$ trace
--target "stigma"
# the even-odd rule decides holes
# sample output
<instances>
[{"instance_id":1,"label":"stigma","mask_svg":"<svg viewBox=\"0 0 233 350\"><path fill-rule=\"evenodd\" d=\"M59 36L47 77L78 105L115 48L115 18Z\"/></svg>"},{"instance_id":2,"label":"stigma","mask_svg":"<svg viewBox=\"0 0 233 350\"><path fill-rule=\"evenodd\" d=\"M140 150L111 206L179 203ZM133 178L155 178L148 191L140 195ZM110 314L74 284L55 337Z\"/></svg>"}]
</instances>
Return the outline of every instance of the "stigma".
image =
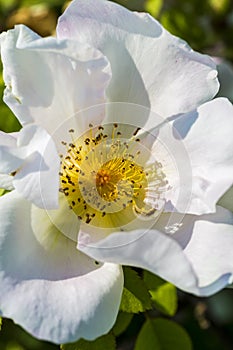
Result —
<instances>
[{"instance_id":1,"label":"stigma","mask_svg":"<svg viewBox=\"0 0 233 350\"><path fill-rule=\"evenodd\" d=\"M162 171L161 165L155 161L148 165L147 161L151 156L137 135L140 128L136 128L126 125L119 125L115 123L113 124L101 125L97 127L90 125L90 129L84 134L76 139L72 139L74 130L70 129L71 141L69 144L64 143L67 149L65 154L62 157L60 175L60 190L66 198L70 207L81 222L99 227L108 228L123 227L136 218L140 217L144 219L149 218L157 213L161 204L161 194L166 186L165 176Z\"/></svg>"}]
</instances>

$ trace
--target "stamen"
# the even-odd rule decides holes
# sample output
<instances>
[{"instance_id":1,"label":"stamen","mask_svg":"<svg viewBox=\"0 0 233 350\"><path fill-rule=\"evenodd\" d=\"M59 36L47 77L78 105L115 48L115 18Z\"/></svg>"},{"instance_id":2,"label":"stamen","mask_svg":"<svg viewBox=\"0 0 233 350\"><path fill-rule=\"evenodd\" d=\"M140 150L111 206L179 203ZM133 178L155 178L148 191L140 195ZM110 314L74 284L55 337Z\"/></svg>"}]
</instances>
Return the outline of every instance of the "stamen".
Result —
<instances>
[{"instance_id":1,"label":"stamen","mask_svg":"<svg viewBox=\"0 0 233 350\"><path fill-rule=\"evenodd\" d=\"M61 143L67 146L67 154L62 158L60 176L60 190L66 197L70 207L76 214L79 220L86 224L91 224L100 227L115 227L117 222L121 228L132 220L139 216L149 218L156 214L160 207L161 196L166 190L167 183L161 168L161 164L155 161L153 166L148 167L144 164L138 163L138 158L146 152L138 139L134 139L140 128L133 131L130 139L123 139L124 133L121 131L128 126L122 126L119 132L119 125L115 123L111 126L107 125L107 127L101 125L95 128L90 124L90 130L76 140L72 139L71 143L63 142ZM74 130L70 129L69 132L74 134Z\"/></svg>"}]
</instances>

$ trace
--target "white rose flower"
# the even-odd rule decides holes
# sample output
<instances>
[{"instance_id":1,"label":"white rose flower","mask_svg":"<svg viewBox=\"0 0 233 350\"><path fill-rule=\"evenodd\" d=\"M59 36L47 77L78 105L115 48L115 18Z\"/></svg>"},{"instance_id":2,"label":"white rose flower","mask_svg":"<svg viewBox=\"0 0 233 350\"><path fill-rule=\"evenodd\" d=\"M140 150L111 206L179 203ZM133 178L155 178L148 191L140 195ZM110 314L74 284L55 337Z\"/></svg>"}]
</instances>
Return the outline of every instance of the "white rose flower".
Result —
<instances>
[{"instance_id":1,"label":"white rose flower","mask_svg":"<svg viewBox=\"0 0 233 350\"><path fill-rule=\"evenodd\" d=\"M42 38L22 25L1 35L0 44L6 87L3 99L13 111L23 126L18 134L0 134L0 187L13 190L0 198L0 292L0 310L2 315L13 319L36 337L58 343L71 342L80 338L93 339L109 331L116 319L123 287L122 265L132 265L150 270L184 290L197 295L210 295L231 282L233 270L232 246L233 242L233 214L215 204L233 182L233 108L226 99L221 98L205 103L216 94L218 87L215 65L210 58L192 51L186 43L171 35L149 15L133 13L111 2L92 0L74 0L61 17L57 29L57 37Z\"/></svg>"}]
</instances>

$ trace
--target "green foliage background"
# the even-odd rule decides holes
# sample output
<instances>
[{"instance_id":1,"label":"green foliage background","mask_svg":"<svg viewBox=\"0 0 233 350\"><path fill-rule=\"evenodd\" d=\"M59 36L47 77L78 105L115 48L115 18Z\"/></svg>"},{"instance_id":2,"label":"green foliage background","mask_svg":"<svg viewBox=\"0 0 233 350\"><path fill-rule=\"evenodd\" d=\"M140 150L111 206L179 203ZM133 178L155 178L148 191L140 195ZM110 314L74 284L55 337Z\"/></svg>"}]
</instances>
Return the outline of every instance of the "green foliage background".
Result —
<instances>
[{"instance_id":1,"label":"green foliage background","mask_svg":"<svg viewBox=\"0 0 233 350\"><path fill-rule=\"evenodd\" d=\"M227 289L207 299L196 298L176 290L174 286L147 272L125 268L125 286L120 310L117 321L111 332L95 341L90 343L81 340L75 344L62 345L62 350L133 350L220 350L233 350L233 290ZM132 10L149 12L163 24L169 31L185 40L196 50L215 56L219 56L233 62L233 0L118 0L117 2ZM57 17L62 13L68 2L63 0L0 0L0 32L11 28L18 23L24 23L43 36L52 35L55 29ZM0 330L0 350L57 350L61 347L52 344L34 339L10 320L4 319ZM10 132L19 130L20 126L13 115L4 103L0 101L0 130ZM2 97L4 87L4 83L0 75L0 93Z\"/></svg>"}]
</instances>

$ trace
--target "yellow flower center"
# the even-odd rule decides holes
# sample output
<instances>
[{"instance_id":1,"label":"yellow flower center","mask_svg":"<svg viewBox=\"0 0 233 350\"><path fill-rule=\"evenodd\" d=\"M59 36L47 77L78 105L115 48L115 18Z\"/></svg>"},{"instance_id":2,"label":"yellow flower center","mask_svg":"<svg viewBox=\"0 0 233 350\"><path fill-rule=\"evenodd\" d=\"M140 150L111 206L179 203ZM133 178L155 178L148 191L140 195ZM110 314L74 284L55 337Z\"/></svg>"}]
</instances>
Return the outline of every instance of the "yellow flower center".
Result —
<instances>
[{"instance_id":1,"label":"yellow flower center","mask_svg":"<svg viewBox=\"0 0 233 350\"><path fill-rule=\"evenodd\" d=\"M71 208L82 222L96 226L106 228L122 227L130 222L140 215L144 217L149 217L157 212L156 202L160 195L158 189L164 186L164 175L161 171L161 167L156 162L148 167L145 166L149 154L136 136L137 130L132 130L130 138L123 138L124 128L120 127L116 124L91 128L88 132L72 142L67 147L67 154L62 158L60 175L61 183L60 191L65 195ZM153 205L145 203L148 193L156 198ZM129 125L124 127L129 129Z\"/></svg>"}]
</instances>

